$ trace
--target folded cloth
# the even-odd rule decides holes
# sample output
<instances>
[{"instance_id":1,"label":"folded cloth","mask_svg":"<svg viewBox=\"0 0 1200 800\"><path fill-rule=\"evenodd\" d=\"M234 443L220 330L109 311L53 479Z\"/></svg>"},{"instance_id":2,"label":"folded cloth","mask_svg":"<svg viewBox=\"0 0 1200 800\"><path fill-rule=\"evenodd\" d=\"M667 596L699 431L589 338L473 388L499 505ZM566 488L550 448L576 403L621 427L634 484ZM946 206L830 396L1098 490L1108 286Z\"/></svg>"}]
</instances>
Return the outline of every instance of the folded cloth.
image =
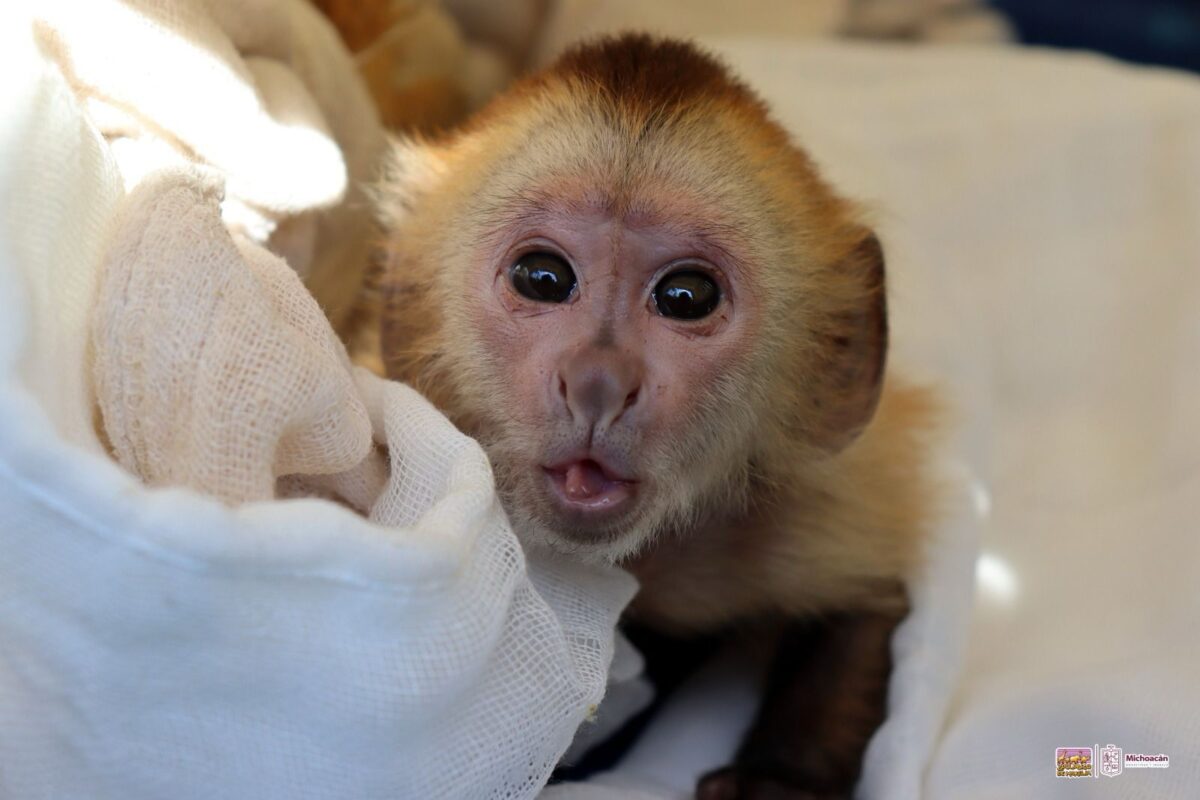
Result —
<instances>
[{"instance_id":1,"label":"folded cloth","mask_svg":"<svg viewBox=\"0 0 1200 800\"><path fill-rule=\"evenodd\" d=\"M57 32L5 7L0 31L6 78L0 88L0 423L0 784L0 796L107 798L533 798L603 692L616 618L634 589L628 575L524 553L497 502L485 453L410 389L352 369L328 323L289 265L222 219L222 181L210 162L150 171L128 186L116 151L119 137L103 135L84 111L91 98L68 80Z\"/></svg>"},{"instance_id":2,"label":"folded cloth","mask_svg":"<svg viewBox=\"0 0 1200 800\"><path fill-rule=\"evenodd\" d=\"M42 47L57 63L84 104L90 118L110 143L128 189L163 166L194 166L220 175L225 188L223 215L229 226L282 254L306 280L337 329L348 317L371 246L372 222L359 184L372 179L385 139L373 104L335 30L304 0L110 0L49 0L34 7Z\"/></svg>"},{"instance_id":3,"label":"folded cloth","mask_svg":"<svg viewBox=\"0 0 1200 800\"><path fill-rule=\"evenodd\" d=\"M106 257L93 320L94 383L107 438L120 463L149 485L188 486L232 503L273 499L278 476L341 473L368 459L372 448L372 426L352 376L348 357L313 298L284 261L242 237L232 238L219 218L220 184L209 175L193 171L167 172L148 178L132 192L123 207Z\"/></svg>"}]
</instances>

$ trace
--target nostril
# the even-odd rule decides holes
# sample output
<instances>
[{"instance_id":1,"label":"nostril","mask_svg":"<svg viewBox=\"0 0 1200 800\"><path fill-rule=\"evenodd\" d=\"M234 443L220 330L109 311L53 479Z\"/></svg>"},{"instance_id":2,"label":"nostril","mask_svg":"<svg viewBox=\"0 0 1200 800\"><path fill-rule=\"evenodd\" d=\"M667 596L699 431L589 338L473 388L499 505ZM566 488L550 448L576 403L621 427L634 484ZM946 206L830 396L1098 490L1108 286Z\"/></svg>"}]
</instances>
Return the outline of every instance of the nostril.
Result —
<instances>
[{"instance_id":1,"label":"nostril","mask_svg":"<svg viewBox=\"0 0 1200 800\"><path fill-rule=\"evenodd\" d=\"M635 389L626 396L622 410L626 410L635 404L638 398L639 393L639 389Z\"/></svg>"},{"instance_id":2,"label":"nostril","mask_svg":"<svg viewBox=\"0 0 1200 800\"><path fill-rule=\"evenodd\" d=\"M568 416L571 420L575 420L575 409L573 409L569 391L564 377L560 375L557 381L559 395L561 399L563 409L565 409Z\"/></svg>"}]
</instances>

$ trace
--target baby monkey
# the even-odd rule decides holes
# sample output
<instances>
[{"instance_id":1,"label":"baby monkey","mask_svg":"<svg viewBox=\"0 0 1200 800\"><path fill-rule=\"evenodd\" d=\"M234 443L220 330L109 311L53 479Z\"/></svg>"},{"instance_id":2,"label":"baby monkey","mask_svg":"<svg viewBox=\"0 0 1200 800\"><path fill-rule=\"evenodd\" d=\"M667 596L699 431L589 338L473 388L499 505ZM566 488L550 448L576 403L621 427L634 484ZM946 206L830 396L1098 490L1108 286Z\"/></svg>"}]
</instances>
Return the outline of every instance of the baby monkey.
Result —
<instances>
[{"instance_id":1,"label":"baby monkey","mask_svg":"<svg viewBox=\"0 0 1200 800\"><path fill-rule=\"evenodd\" d=\"M701 779L699 798L834 798L852 793L867 742L884 717L891 633L908 608L901 581L919 559L930 494L924 468L931 404L924 391L883 379L888 337L882 248L850 204L836 195L755 95L712 58L688 43L626 34L577 46L546 70L518 83L444 141L401 143L382 196L391 227L389 255L376 280L381 354L388 376L414 384L488 450L506 512L525 543L623 564L642 584L628 615L639 623L671 634L708 634L769 625L782 633L761 709L734 763Z\"/></svg>"}]
</instances>

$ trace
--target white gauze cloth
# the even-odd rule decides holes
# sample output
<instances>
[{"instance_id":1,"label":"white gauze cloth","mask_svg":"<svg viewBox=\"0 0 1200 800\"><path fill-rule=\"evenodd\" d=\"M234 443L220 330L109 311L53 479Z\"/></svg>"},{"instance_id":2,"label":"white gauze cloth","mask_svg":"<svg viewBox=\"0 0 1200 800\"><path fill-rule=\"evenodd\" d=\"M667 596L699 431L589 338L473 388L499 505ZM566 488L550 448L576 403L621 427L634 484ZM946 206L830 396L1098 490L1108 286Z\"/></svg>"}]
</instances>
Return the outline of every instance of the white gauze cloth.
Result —
<instances>
[{"instance_id":1,"label":"white gauze cloth","mask_svg":"<svg viewBox=\"0 0 1200 800\"><path fill-rule=\"evenodd\" d=\"M634 588L628 575L524 555L498 504L485 454L411 390L351 369L325 318L288 264L222 222L220 171L194 167L147 172L128 193L110 142L90 121L45 37L26 18L0 20L5 79L0 90L0 465L0 796L16 798L527 798L536 795L581 722L602 696L617 617ZM98 435L93 396L99 394L107 440L126 470L112 461ZM337 495L346 505L315 498L274 500L275 493Z\"/></svg>"}]
</instances>

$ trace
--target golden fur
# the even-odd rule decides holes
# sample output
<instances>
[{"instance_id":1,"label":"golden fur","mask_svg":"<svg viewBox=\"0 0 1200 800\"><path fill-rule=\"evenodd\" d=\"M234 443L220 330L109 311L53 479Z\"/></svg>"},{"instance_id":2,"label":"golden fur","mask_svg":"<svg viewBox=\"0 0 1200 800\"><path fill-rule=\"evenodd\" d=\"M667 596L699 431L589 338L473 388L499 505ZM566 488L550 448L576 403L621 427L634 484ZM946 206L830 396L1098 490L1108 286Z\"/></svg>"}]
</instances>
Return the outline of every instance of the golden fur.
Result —
<instances>
[{"instance_id":1,"label":"golden fur","mask_svg":"<svg viewBox=\"0 0 1200 800\"><path fill-rule=\"evenodd\" d=\"M643 582L633 612L661 627L702 631L757 617L898 607L896 585L915 567L930 517L932 488L924 471L934 406L928 392L877 375L886 345L882 255L851 204L838 197L752 93L692 46L630 35L577 48L548 70L518 83L459 131L440 140L399 142L388 178L378 192L389 248L366 297L371 322L356 357L377 362L390 377L410 382L489 448L503 490L506 460L523 434L495 410L495 397L504 397L503 365L489 364L476 339L470 302L462 296L462 275L494 246L496 231L511 221L515 202L576 203L627 216L677 218L703 227L737 251L764 302L754 345L722 380L695 390L704 397L697 414L705 433L657 456L662 470L678 474L678 485L652 525L602 554L623 560ZM519 530L527 519L511 494L505 503Z\"/></svg>"}]
</instances>

